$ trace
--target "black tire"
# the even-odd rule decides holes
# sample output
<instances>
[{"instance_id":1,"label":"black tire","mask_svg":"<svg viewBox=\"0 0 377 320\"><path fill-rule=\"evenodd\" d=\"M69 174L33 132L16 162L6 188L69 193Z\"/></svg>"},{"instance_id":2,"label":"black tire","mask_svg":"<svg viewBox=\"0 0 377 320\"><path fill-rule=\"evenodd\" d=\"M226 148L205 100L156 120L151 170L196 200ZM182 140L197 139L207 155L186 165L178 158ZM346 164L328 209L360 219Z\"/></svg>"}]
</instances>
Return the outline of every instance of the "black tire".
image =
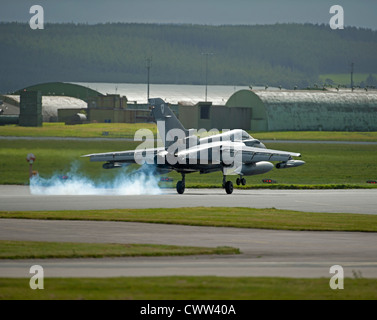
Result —
<instances>
[{"instance_id":1,"label":"black tire","mask_svg":"<svg viewBox=\"0 0 377 320\"><path fill-rule=\"evenodd\" d=\"M227 194L232 194L233 190L233 183L231 181L227 181L225 184L225 189Z\"/></svg>"},{"instance_id":2,"label":"black tire","mask_svg":"<svg viewBox=\"0 0 377 320\"><path fill-rule=\"evenodd\" d=\"M185 190L185 183L182 182L184 181L178 181L176 187L176 191L177 189L178 194L183 194Z\"/></svg>"},{"instance_id":3,"label":"black tire","mask_svg":"<svg viewBox=\"0 0 377 320\"><path fill-rule=\"evenodd\" d=\"M246 179L244 178L241 179L241 184L244 185L246 185Z\"/></svg>"},{"instance_id":4,"label":"black tire","mask_svg":"<svg viewBox=\"0 0 377 320\"><path fill-rule=\"evenodd\" d=\"M241 183L241 179L239 178L237 178L236 181L237 186L239 186Z\"/></svg>"}]
</instances>

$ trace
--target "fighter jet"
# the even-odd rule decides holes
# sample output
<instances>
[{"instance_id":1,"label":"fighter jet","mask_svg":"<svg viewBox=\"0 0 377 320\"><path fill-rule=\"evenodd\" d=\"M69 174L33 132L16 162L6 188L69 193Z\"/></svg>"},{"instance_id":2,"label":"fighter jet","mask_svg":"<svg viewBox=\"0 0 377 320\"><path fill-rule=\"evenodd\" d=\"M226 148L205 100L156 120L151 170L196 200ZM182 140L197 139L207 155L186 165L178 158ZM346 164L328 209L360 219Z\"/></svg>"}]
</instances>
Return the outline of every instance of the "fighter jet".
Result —
<instances>
[{"instance_id":1,"label":"fighter jet","mask_svg":"<svg viewBox=\"0 0 377 320\"><path fill-rule=\"evenodd\" d=\"M154 174L164 174L174 170L180 173L182 178L176 185L176 189L179 194L183 194L185 190L185 177L187 173L198 172L204 174L219 171L223 173L222 186L228 195L233 192L233 182L227 179L227 175L237 175L236 184L246 185L245 176L263 174L272 170L274 166L270 161L277 161L276 168L280 169L297 167L306 163L300 160L293 160L292 157L302 157L299 153L267 149L261 141L255 139L242 129L224 130L220 133L200 138L195 129L186 130L167 104L161 98L149 99L151 111L156 123L162 146L156 148L152 138L152 148L147 148L144 140L143 146L134 150L89 154L82 157L89 157L91 161L105 162L102 167L106 169L119 168L126 164L136 163L153 169Z\"/></svg>"}]
</instances>

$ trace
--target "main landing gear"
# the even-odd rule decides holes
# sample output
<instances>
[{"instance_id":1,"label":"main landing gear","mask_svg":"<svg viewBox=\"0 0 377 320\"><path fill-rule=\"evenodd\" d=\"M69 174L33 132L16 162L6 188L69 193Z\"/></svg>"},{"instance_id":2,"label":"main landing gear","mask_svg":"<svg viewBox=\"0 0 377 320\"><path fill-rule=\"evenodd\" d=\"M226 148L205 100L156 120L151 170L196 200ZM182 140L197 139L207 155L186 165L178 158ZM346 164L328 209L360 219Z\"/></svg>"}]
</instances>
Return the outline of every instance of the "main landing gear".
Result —
<instances>
[{"instance_id":1,"label":"main landing gear","mask_svg":"<svg viewBox=\"0 0 377 320\"><path fill-rule=\"evenodd\" d=\"M226 175L223 175L223 179L222 186L225 190L227 194L232 194L234 189L232 181L226 181ZM176 185L176 189L178 194L183 194L185 190L185 174L183 173L181 173L182 177L182 180L178 181ZM247 184L246 183L246 180L240 176L240 178L237 178L236 183L238 185L242 184L243 185Z\"/></svg>"},{"instance_id":2,"label":"main landing gear","mask_svg":"<svg viewBox=\"0 0 377 320\"><path fill-rule=\"evenodd\" d=\"M244 177L243 179L241 175L240 177L236 179L236 183L239 187L240 184L245 185L246 185L246 180Z\"/></svg>"},{"instance_id":3,"label":"main landing gear","mask_svg":"<svg viewBox=\"0 0 377 320\"><path fill-rule=\"evenodd\" d=\"M185 190L185 174L183 173L181 173L182 177L182 180L177 182L176 189L179 194L183 194Z\"/></svg>"}]
</instances>

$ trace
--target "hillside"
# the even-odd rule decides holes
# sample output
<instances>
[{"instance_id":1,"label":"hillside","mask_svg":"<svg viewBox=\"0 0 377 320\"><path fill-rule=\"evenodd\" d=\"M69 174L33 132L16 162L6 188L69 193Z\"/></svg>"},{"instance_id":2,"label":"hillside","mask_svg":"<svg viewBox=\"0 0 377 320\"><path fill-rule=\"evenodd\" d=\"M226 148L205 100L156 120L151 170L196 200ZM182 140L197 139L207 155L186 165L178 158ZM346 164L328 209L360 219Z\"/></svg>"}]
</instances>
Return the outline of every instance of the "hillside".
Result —
<instances>
[{"instance_id":1,"label":"hillside","mask_svg":"<svg viewBox=\"0 0 377 320\"><path fill-rule=\"evenodd\" d=\"M350 73L350 62L355 63L355 72L369 74L377 73L377 61L374 56L377 51L377 31L353 28L334 30L325 25L297 24L287 24L244 26L161 25L153 24L99 24L95 25L57 24L46 24L44 30L31 30L28 24L12 23L0 23L0 92L14 91L25 86L49 81L146 83L146 70L145 59L152 56L151 83L194 84L202 84L205 80L205 52L214 54L208 57L208 84L245 85L265 85L291 88L295 86L304 87L320 82L319 74L327 74Z\"/></svg>"}]
</instances>

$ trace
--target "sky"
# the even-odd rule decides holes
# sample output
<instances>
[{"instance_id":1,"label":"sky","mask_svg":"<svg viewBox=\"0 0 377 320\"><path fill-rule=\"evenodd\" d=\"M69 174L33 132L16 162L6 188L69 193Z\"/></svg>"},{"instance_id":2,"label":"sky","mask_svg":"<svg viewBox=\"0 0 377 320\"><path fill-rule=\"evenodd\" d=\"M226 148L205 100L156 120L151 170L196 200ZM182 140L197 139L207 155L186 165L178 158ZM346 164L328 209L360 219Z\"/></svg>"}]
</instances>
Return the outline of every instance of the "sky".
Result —
<instances>
[{"instance_id":1,"label":"sky","mask_svg":"<svg viewBox=\"0 0 377 320\"><path fill-rule=\"evenodd\" d=\"M44 10L44 23L86 23L91 24L112 22L135 23L169 23L192 24L221 25L247 25L285 23L298 23L329 24L331 16L335 15L329 13L331 5L342 5L344 12L344 27L353 26L377 30L377 0L260 0L115 0L0 0L0 22L10 22L14 21L28 23L33 15L29 12L32 5L41 5Z\"/></svg>"}]
</instances>

